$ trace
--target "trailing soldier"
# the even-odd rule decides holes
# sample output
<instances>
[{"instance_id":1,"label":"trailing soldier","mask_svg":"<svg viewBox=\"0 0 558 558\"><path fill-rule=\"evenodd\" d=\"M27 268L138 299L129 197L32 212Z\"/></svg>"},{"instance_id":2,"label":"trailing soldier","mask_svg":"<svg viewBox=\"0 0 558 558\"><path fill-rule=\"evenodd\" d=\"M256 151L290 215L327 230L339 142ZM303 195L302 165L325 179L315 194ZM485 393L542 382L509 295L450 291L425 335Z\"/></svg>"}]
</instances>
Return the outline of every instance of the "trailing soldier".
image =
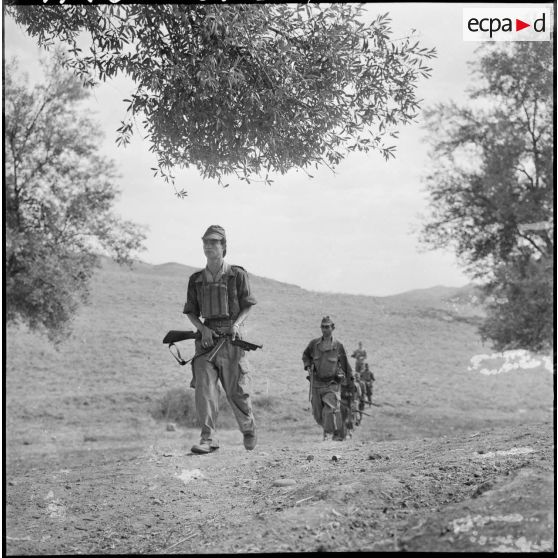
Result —
<instances>
[{"instance_id":1,"label":"trailing soldier","mask_svg":"<svg viewBox=\"0 0 558 558\"><path fill-rule=\"evenodd\" d=\"M367 364L366 362L364 371L361 374L361 378L364 382L365 387L366 399L369 406L372 404L373 386L373 382L375 382L375 377L373 373L369 368L368 362Z\"/></svg>"},{"instance_id":2,"label":"trailing soldier","mask_svg":"<svg viewBox=\"0 0 558 558\"><path fill-rule=\"evenodd\" d=\"M323 429L324 441L331 435L333 440L342 440L346 437L341 413L340 394L340 384L347 379L352 379L352 370L347 358L345 349L342 343L333 337L334 324L330 317L326 315L321 322L322 336L314 339L310 342L304 351L302 357L304 368L308 373L307 378L310 382L310 395L313 415L315 420Z\"/></svg>"}]
</instances>

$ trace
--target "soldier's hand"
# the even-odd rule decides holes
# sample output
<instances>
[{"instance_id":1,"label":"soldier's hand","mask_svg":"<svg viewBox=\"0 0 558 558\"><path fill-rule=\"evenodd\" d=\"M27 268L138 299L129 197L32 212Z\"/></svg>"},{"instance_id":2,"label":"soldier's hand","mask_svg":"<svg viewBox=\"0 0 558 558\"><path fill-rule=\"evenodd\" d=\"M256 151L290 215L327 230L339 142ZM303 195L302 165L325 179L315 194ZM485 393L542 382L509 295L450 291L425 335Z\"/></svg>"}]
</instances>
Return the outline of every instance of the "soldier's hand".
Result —
<instances>
[{"instance_id":1,"label":"soldier's hand","mask_svg":"<svg viewBox=\"0 0 558 558\"><path fill-rule=\"evenodd\" d=\"M214 336L215 332L211 329L208 327L204 326L201 330L202 337L201 342L203 348L209 348L213 347L214 343Z\"/></svg>"},{"instance_id":2,"label":"soldier's hand","mask_svg":"<svg viewBox=\"0 0 558 558\"><path fill-rule=\"evenodd\" d=\"M231 334L232 339L235 339L240 338L240 327L238 324L234 324L230 327L229 332L230 336Z\"/></svg>"}]
</instances>

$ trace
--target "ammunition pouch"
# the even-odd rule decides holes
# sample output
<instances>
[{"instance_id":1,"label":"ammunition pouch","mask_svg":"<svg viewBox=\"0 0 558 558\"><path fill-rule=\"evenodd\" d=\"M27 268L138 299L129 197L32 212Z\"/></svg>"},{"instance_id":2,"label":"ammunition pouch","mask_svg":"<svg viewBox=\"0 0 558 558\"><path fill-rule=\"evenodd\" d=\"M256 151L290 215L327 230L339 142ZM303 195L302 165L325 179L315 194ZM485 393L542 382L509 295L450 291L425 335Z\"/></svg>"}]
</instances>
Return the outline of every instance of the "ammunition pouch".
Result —
<instances>
[{"instance_id":1,"label":"ammunition pouch","mask_svg":"<svg viewBox=\"0 0 558 558\"><path fill-rule=\"evenodd\" d=\"M229 318L229 309L227 283L223 282L204 283L201 288L201 314L204 319Z\"/></svg>"}]
</instances>

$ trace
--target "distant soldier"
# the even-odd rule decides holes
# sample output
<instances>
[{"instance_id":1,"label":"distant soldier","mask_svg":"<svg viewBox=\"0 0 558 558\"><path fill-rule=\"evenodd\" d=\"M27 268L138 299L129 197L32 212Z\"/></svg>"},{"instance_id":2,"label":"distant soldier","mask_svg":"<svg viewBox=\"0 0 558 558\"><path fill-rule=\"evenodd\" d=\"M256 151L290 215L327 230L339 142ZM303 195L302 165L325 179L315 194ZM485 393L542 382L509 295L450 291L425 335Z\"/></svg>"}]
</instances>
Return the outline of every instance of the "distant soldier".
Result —
<instances>
[{"instance_id":1,"label":"distant soldier","mask_svg":"<svg viewBox=\"0 0 558 558\"><path fill-rule=\"evenodd\" d=\"M304 368L308 373L307 378L310 382L311 401L313 416L317 423L323 427L324 441L330 434L334 440L343 440L345 436L343 428L340 405L340 384L347 378L352 379L352 370L347 358L345 349L342 343L333 337L334 324L329 316L325 316L321 322L321 328L322 336L312 340L304 351L302 357Z\"/></svg>"},{"instance_id":2,"label":"distant soldier","mask_svg":"<svg viewBox=\"0 0 558 558\"><path fill-rule=\"evenodd\" d=\"M375 377L373 373L369 368L368 362L367 364L366 362L364 371L361 373L361 377L364 382L365 386L365 390L367 402L368 402L369 406L372 404L373 386L373 382L375 381Z\"/></svg>"},{"instance_id":3,"label":"distant soldier","mask_svg":"<svg viewBox=\"0 0 558 558\"><path fill-rule=\"evenodd\" d=\"M360 425L361 418L361 414L359 411L361 396L361 385L357 379L358 373L355 372L354 376L351 378L346 378L341 384L341 412L344 426L343 433L344 436L349 435L351 437L355 427Z\"/></svg>"},{"instance_id":4,"label":"distant soldier","mask_svg":"<svg viewBox=\"0 0 558 558\"><path fill-rule=\"evenodd\" d=\"M358 348L352 353L351 357L356 359L355 368L355 372L361 372L364 367L364 361L366 360L367 356L366 350L362 348L362 342L358 342Z\"/></svg>"},{"instance_id":5,"label":"distant soldier","mask_svg":"<svg viewBox=\"0 0 558 558\"><path fill-rule=\"evenodd\" d=\"M362 379L360 373L355 373L354 377L354 381L356 389L356 393L355 402L358 408L357 418L356 425L359 426L362 419L362 415L361 411L363 411L365 407L366 395L366 388L365 383Z\"/></svg>"}]
</instances>

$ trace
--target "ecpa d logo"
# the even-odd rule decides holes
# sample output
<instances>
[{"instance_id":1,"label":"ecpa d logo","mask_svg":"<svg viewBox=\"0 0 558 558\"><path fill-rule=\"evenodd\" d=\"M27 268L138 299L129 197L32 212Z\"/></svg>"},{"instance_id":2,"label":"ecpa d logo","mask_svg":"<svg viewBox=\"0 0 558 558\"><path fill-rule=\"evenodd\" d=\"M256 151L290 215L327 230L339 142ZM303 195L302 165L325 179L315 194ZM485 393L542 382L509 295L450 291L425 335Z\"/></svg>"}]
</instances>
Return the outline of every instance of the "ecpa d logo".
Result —
<instances>
[{"instance_id":1,"label":"ecpa d logo","mask_svg":"<svg viewBox=\"0 0 558 558\"><path fill-rule=\"evenodd\" d=\"M523 8L516 7L472 8L463 8L463 40L468 41L549 41L551 28L553 24L550 4L546 6L542 5Z\"/></svg>"}]
</instances>

